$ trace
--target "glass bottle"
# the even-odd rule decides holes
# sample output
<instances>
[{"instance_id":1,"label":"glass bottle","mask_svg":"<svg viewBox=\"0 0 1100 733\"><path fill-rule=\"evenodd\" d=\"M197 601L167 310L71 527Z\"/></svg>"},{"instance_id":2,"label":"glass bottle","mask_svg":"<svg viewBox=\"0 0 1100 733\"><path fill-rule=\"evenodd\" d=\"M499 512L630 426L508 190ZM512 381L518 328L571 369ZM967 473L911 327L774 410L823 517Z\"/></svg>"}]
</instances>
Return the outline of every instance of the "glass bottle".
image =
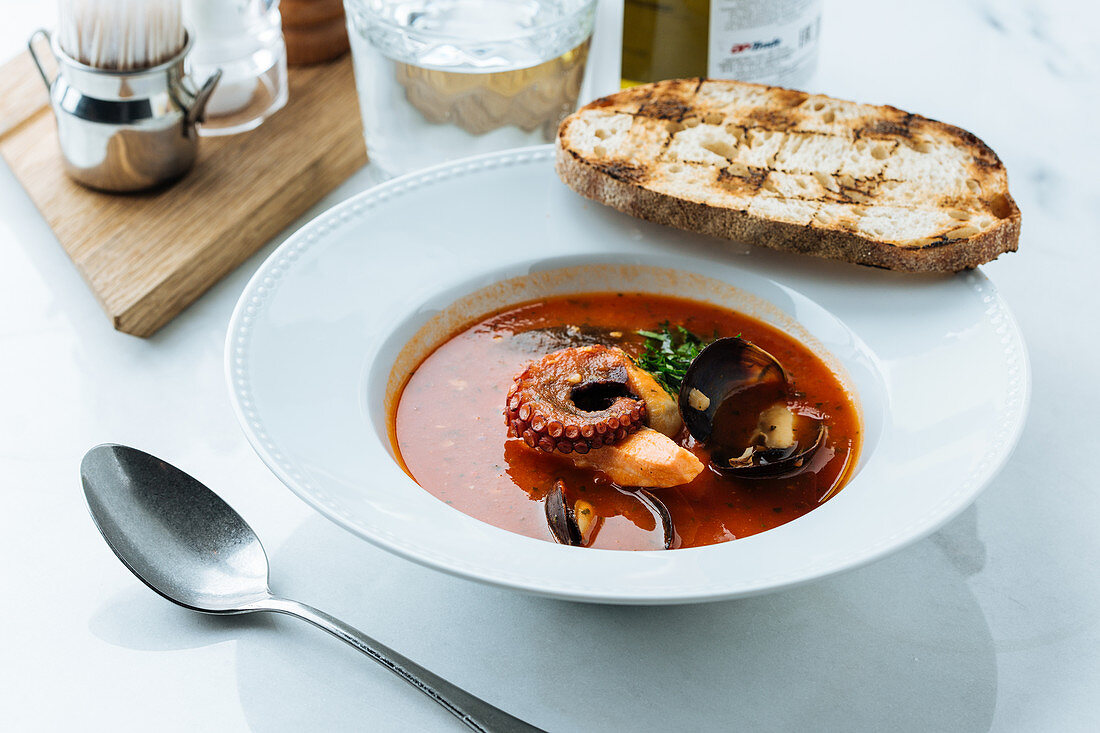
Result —
<instances>
[{"instance_id":1,"label":"glass bottle","mask_svg":"<svg viewBox=\"0 0 1100 733\"><path fill-rule=\"evenodd\" d=\"M624 87L665 79L698 77L723 78L798 88L806 85L816 68L822 0L625 0L623 21L622 82Z\"/></svg>"}]
</instances>

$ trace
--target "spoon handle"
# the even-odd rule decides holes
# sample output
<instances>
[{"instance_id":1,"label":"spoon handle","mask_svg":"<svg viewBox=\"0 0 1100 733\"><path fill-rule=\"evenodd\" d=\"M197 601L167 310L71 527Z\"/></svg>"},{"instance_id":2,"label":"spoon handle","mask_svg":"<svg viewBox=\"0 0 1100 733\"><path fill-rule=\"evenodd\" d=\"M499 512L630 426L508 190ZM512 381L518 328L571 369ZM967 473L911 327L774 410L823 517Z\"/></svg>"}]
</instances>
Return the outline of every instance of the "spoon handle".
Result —
<instances>
[{"instance_id":1,"label":"spoon handle","mask_svg":"<svg viewBox=\"0 0 1100 733\"><path fill-rule=\"evenodd\" d=\"M266 610L298 617L329 633L356 648L398 675L445 708L471 729L483 733L546 733L540 729L521 720L470 694L329 614L302 603L277 597L271 597L252 605L257 610Z\"/></svg>"}]
</instances>

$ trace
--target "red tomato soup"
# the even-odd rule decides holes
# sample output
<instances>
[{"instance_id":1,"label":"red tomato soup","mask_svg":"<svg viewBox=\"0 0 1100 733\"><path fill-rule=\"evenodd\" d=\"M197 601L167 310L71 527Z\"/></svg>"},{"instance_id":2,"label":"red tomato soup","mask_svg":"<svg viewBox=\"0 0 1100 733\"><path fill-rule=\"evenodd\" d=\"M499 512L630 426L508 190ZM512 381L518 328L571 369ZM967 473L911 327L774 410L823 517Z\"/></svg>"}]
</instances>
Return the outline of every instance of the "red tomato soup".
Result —
<instances>
[{"instance_id":1,"label":"red tomato soup","mask_svg":"<svg viewBox=\"0 0 1100 733\"><path fill-rule=\"evenodd\" d=\"M559 297L523 304L491 315L455 334L431 353L408 379L391 418L391 439L407 472L428 492L468 515L509 531L552 542L556 539L548 525L546 499L556 485L564 486L567 504L587 518L584 546L626 550L696 547L743 538L782 525L818 507L840 489L853 471L860 444L860 422L854 402L834 373L806 347L772 327L745 315L687 299L631 293L603 293ZM744 479L721 474L709 464L709 452L684 430L673 439L698 457L706 467L688 484L644 491L618 486L598 470L577 468L568 456L531 449L522 439L510 438L503 412L514 376L535 360L562 347L601 342L637 357L644 350L645 338L635 332L659 330L666 323L683 327L705 339L738 335L773 355L785 368L790 384L788 404L792 412L823 420L828 429L826 442L808 459L806 469L790 478ZM654 510L662 503L668 514Z\"/></svg>"}]
</instances>

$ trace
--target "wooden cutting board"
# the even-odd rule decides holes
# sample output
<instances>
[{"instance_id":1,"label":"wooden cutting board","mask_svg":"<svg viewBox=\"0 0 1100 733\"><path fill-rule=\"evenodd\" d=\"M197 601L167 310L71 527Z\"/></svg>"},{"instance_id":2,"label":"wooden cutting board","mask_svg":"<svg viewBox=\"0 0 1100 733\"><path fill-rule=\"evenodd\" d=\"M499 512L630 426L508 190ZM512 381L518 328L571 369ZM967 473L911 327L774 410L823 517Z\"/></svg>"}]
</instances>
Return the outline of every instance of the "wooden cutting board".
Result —
<instances>
[{"instance_id":1,"label":"wooden cutting board","mask_svg":"<svg viewBox=\"0 0 1100 733\"><path fill-rule=\"evenodd\" d=\"M367 162L350 56L327 64L289 70L289 104L254 131L234 136L201 139L198 163L181 181L153 193L114 195L91 191L71 181L63 172L53 117L43 82L26 52L0 68L0 153L18 178L118 330L147 338Z\"/></svg>"}]
</instances>

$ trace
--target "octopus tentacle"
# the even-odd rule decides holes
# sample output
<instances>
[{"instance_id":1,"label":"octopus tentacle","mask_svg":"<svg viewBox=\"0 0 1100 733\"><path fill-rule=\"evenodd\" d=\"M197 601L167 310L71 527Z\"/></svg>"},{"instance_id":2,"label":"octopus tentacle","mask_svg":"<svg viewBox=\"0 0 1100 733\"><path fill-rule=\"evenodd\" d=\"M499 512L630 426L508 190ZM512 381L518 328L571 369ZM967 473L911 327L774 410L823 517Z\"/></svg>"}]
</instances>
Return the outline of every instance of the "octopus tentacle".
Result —
<instances>
[{"instance_id":1,"label":"octopus tentacle","mask_svg":"<svg viewBox=\"0 0 1100 733\"><path fill-rule=\"evenodd\" d=\"M515 377L507 395L504 413L509 437L522 438L528 446L542 451L585 454L590 450L619 442L643 426L646 418L646 402L630 388L630 375L633 365L627 355L620 349L597 345L563 349L553 352L530 364Z\"/></svg>"}]
</instances>

